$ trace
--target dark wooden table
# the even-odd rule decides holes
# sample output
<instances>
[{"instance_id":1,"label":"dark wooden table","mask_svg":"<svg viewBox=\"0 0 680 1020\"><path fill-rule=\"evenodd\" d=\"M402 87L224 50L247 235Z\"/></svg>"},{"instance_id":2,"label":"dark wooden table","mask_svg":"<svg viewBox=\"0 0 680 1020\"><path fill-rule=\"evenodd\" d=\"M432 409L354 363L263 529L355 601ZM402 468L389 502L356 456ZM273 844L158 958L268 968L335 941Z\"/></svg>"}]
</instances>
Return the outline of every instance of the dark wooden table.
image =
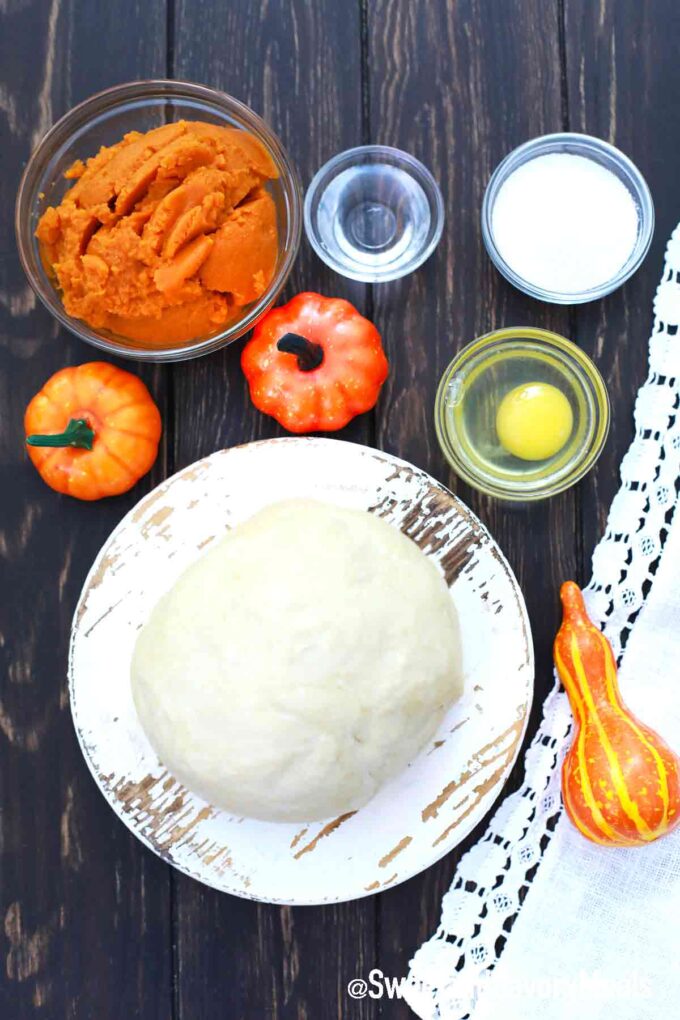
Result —
<instances>
[{"instance_id":1,"label":"dark wooden table","mask_svg":"<svg viewBox=\"0 0 680 1020\"><path fill-rule=\"evenodd\" d=\"M400 146L424 160L442 185L448 220L436 255L413 277L381 287L352 284L326 270L304 242L287 294L306 289L347 297L379 325L391 362L391 374L376 412L353 423L343 436L402 455L450 485L488 525L507 554L527 597L538 663L530 737L551 681L550 644L558 617L556 587L565 577L588 578L590 556L618 482L618 464L631 438L634 393L646 374L646 344L664 244L680 212L680 7L676 0L203 0L6 0L0 7L1 244L0 279L2 582L0 713L0 1016L5 1020L33 1017L109 1020L247 1020L253 1018L403 1017L410 1013L403 1003L348 998L346 982L378 965L387 975L403 974L413 950L432 932L462 847L422 875L382 895L333 907L289 909L251 903L214 892L173 871L139 844L108 808L84 766L72 728L66 689L66 656L71 615L87 570L110 530L141 496L170 473L221 447L280 433L250 405L239 365L240 344L204 359L179 365L138 368L162 408L166 428L161 455L151 475L126 496L87 506L45 488L23 453L22 413L27 401L55 369L95 358L97 353L58 328L27 287L14 248L12 218L15 189L31 148L54 120L83 98L120 80L180 76L226 90L262 112L297 162L305 185L322 162L341 149L371 141ZM612 397L614 427L598 466L578 487L548 502L516 509L480 496L452 478L437 445L431 417L437 379L460 345L495 327L514 324L544 325L577 340L598 361ZM541 305L521 295L496 274L482 246L479 218L483 189L494 166L509 149L532 136L563 129L589 132L617 144L637 162L651 186L658 213L652 253L634 279L607 300L573 309Z\"/></svg>"}]
</instances>

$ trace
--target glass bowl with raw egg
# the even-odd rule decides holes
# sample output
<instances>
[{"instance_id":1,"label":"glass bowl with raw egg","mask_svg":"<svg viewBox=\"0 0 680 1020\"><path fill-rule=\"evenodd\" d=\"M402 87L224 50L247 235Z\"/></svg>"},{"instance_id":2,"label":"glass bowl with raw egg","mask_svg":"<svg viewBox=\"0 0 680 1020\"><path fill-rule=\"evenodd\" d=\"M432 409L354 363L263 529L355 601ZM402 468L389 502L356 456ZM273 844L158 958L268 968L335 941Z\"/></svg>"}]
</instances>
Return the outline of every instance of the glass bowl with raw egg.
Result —
<instances>
[{"instance_id":1,"label":"glass bowl with raw egg","mask_svg":"<svg viewBox=\"0 0 680 1020\"><path fill-rule=\"evenodd\" d=\"M607 437L609 425L609 401L604 381L590 358L573 342L555 333L532 327L504 328L481 337L464 347L446 369L439 385L435 405L435 428L443 452L456 474L473 487L489 495L512 501L534 501L564 491L583 477L594 466Z\"/></svg>"},{"instance_id":2,"label":"glass bowl with raw egg","mask_svg":"<svg viewBox=\"0 0 680 1020\"><path fill-rule=\"evenodd\" d=\"M18 189L15 223L20 258L32 288L57 320L83 340L111 354L149 361L183 361L221 348L246 333L274 303L291 270L299 247L302 222L302 197L297 171L277 138L260 117L240 101L209 87L181 81L153 80L118 85L89 98L61 118L42 139L30 158Z\"/></svg>"}]
</instances>

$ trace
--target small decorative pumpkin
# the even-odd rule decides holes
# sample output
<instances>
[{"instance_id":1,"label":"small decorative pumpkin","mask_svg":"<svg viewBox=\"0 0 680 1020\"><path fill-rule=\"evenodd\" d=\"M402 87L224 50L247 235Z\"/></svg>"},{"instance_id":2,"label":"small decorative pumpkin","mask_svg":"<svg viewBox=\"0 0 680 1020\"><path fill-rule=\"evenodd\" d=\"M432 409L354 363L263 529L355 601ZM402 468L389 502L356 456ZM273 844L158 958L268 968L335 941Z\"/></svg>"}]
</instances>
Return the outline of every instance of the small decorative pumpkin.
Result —
<instances>
[{"instance_id":1,"label":"small decorative pumpkin","mask_svg":"<svg viewBox=\"0 0 680 1020\"><path fill-rule=\"evenodd\" d=\"M93 362L60 370L49 379L40 392L33 397L26 410L24 423L29 456L45 482L56 491L84 500L93 500L126 492L150 469L156 459L162 427L160 414L146 387L138 377L111 364Z\"/></svg>"},{"instance_id":2,"label":"small decorative pumpkin","mask_svg":"<svg viewBox=\"0 0 680 1020\"><path fill-rule=\"evenodd\" d=\"M568 696L575 720L574 740L564 761L562 773L562 794L567 814L582 833L594 843L618 846L641 846L671 831L680 821L680 759L656 732L643 724L626 708L619 693L615 660L610 644L587 616L582 593L574 582L568 581L561 588L563 621L554 644L555 665Z\"/></svg>"},{"instance_id":3,"label":"small decorative pumpkin","mask_svg":"<svg viewBox=\"0 0 680 1020\"><path fill-rule=\"evenodd\" d=\"M340 430L355 416L373 408L388 373L388 366L378 330L347 301L309 292L299 294L285 305L271 311L258 324L242 355L242 367L249 384L251 400L259 410L274 417L290 433Z\"/></svg>"}]
</instances>

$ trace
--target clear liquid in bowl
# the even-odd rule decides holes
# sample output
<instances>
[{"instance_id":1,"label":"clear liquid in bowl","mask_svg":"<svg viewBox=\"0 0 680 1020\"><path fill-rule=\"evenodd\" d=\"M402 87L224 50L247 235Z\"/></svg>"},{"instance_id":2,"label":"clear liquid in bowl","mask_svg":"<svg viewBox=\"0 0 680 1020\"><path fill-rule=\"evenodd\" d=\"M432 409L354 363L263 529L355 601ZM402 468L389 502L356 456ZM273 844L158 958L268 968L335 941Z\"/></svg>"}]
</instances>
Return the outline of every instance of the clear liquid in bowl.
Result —
<instances>
[{"instance_id":1,"label":"clear liquid in bowl","mask_svg":"<svg viewBox=\"0 0 680 1020\"><path fill-rule=\"evenodd\" d=\"M393 280L415 270L433 251L441 236L444 217L443 200L436 182L425 166L409 154L385 146L363 146L339 154L321 168L310 185L305 202L305 226L309 238L318 255L337 272L354 279L370 282Z\"/></svg>"},{"instance_id":2,"label":"clear liquid in bowl","mask_svg":"<svg viewBox=\"0 0 680 1020\"><path fill-rule=\"evenodd\" d=\"M388 269L395 272L407 266L422 249L430 230L431 214L426 194L420 184L403 170L385 163L350 167L333 179L320 197L317 215L318 232L330 255L339 262L356 271Z\"/></svg>"}]
</instances>

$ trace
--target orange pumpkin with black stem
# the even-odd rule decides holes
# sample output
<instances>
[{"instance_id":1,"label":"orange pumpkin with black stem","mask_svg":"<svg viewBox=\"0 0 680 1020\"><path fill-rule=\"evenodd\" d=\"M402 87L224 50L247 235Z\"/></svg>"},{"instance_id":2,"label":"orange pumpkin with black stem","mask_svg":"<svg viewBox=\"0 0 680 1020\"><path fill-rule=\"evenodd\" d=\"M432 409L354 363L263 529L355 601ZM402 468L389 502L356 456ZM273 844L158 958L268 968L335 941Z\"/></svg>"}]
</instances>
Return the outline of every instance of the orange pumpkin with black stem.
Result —
<instances>
[{"instance_id":1,"label":"orange pumpkin with black stem","mask_svg":"<svg viewBox=\"0 0 680 1020\"><path fill-rule=\"evenodd\" d=\"M332 431L342 428L354 417L371 409L375 404L389 370L378 330L347 301L308 292L298 295L285 305L270 311L258 324L242 355L242 367L249 384L251 399L258 409L274 418L289 432Z\"/></svg>"},{"instance_id":2,"label":"orange pumpkin with black stem","mask_svg":"<svg viewBox=\"0 0 680 1020\"><path fill-rule=\"evenodd\" d=\"M150 469L156 459L161 431L160 413L143 382L132 374L107 363L95 362L63 369L52 376L27 407L24 421L27 447L30 458L46 483L55 490L82 500L95 500L127 491Z\"/></svg>"},{"instance_id":3,"label":"orange pumpkin with black stem","mask_svg":"<svg viewBox=\"0 0 680 1020\"><path fill-rule=\"evenodd\" d=\"M680 759L656 732L639 721L623 704L618 687L616 665L610 643L587 616L582 593L574 581L562 584L563 621L554 644L555 665L568 696L575 720L574 740L563 763L562 790L565 810L582 834L592 841L603 845L642 846L671 831L680 821Z\"/></svg>"}]
</instances>

